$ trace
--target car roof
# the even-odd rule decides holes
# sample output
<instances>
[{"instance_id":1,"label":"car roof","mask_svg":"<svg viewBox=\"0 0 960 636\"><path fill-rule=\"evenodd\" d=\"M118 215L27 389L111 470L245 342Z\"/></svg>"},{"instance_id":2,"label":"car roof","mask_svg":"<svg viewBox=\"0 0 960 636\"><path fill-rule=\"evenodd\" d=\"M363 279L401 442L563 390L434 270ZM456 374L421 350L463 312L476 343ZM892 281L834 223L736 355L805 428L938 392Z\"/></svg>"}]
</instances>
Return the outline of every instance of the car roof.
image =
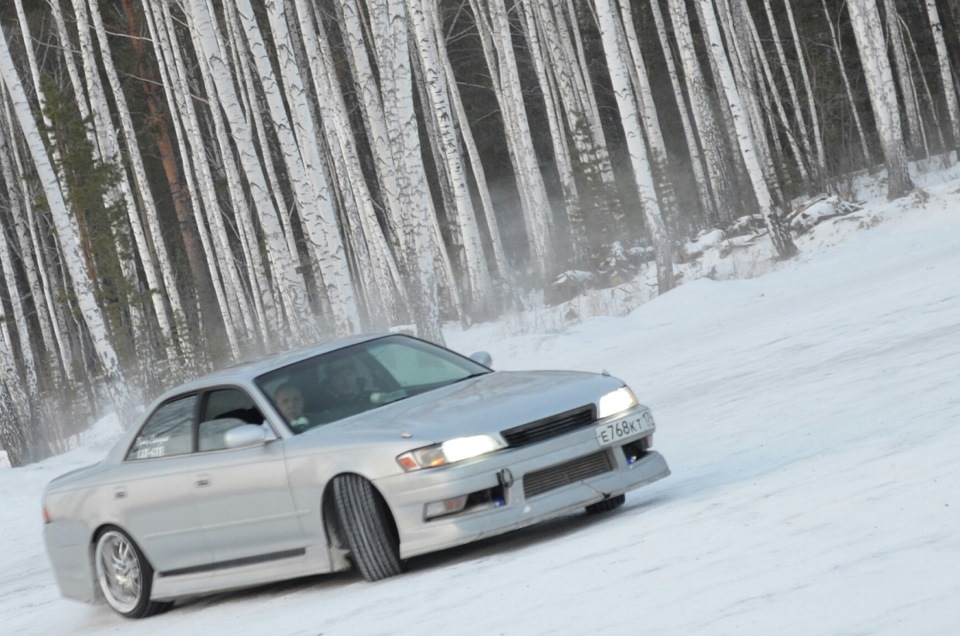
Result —
<instances>
[{"instance_id":1,"label":"car roof","mask_svg":"<svg viewBox=\"0 0 960 636\"><path fill-rule=\"evenodd\" d=\"M386 333L371 333L355 335L329 342L316 343L281 352L271 354L252 360L240 362L216 371L206 374L165 391L156 401L163 401L175 395L221 384L245 383L265 373L317 355L334 351L357 344L396 334Z\"/></svg>"}]
</instances>

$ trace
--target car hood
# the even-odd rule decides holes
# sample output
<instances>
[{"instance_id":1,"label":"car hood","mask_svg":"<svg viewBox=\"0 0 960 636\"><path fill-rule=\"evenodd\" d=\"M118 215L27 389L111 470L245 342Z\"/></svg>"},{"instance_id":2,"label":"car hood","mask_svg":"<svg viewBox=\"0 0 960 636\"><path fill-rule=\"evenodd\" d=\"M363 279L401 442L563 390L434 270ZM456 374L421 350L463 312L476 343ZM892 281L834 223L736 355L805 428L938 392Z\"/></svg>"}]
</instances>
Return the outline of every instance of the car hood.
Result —
<instances>
[{"instance_id":1,"label":"car hood","mask_svg":"<svg viewBox=\"0 0 960 636\"><path fill-rule=\"evenodd\" d=\"M492 372L393 403L340 422L337 427L344 431L369 434L375 432L434 443L457 436L499 432L503 430L591 404L596 405L601 396L623 385L622 381L611 376L589 373L558 371L533 372Z\"/></svg>"}]
</instances>

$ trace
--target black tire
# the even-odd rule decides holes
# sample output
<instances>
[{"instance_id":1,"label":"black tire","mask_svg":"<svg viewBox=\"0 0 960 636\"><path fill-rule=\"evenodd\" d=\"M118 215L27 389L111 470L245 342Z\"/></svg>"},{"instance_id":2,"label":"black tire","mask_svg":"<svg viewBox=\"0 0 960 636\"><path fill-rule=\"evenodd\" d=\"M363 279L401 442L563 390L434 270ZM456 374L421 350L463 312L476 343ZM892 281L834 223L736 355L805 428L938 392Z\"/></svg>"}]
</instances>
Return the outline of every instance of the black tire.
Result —
<instances>
[{"instance_id":1,"label":"black tire","mask_svg":"<svg viewBox=\"0 0 960 636\"><path fill-rule=\"evenodd\" d=\"M173 603L151 601L150 597L154 571L152 567L136 544L125 532L115 527L107 527L98 535L94 555L97 582L106 602L116 612L122 616L133 619L144 618L169 609Z\"/></svg>"},{"instance_id":2,"label":"black tire","mask_svg":"<svg viewBox=\"0 0 960 636\"><path fill-rule=\"evenodd\" d=\"M586 513L591 515L611 511L622 506L625 502L625 494L621 494L603 500L594 504L589 505L585 507Z\"/></svg>"},{"instance_id":3,"label":"black tire","mask_svg":"<svg viewBox=\"0 0 960 636\"><path fill-rule=\"evenodd\" d=\"M400 574L403 568L399 555L398 542L386 504L368 481L357 475L348 474L336 477L332 483L335 508L351 553L352 560L365 580L375 581Z\"/></svg>"}]
</instances>

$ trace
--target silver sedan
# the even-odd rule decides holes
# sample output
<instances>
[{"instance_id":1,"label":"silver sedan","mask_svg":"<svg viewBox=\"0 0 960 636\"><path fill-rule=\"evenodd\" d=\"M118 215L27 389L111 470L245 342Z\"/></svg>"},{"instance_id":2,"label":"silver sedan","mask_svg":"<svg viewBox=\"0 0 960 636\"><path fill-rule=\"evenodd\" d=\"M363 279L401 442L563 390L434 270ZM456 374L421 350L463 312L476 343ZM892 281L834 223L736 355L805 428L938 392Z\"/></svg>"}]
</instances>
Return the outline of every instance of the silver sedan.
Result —
<instances>
[{"instance_id":1,"label":"silver sedan","mask_svg":"<svg viewBox=\"0 0 960 636\"><path fill-rule=\"evenodd\" d=\"M236 366L175 388L158 398L102 462L57 478L44 490L44 541L62 595L76 600L107 603L119 614L136 619L164 610L177 598L355 567L369 581L400 574L406 559L509 531L581 508L592 514L622 505L625 492L669 475L669 468L661 455L651 449L655 420L624 383L607 375L560 371L522 372L491 371L489 355L464 356L414 338L392 334L358 337L299 350Z\"/></svg>"}]
</instances>

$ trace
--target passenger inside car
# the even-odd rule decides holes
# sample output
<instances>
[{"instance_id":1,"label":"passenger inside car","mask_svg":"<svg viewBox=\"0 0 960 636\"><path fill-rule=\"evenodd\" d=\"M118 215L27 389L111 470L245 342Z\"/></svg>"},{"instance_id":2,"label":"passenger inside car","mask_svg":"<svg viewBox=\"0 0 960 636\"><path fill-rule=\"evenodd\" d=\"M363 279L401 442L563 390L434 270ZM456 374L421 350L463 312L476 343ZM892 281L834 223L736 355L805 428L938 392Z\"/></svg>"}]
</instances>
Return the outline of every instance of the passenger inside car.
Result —
<instances>
[{"instance_id":1,"label":"passenger inside car","mask_svg":"<svg viewBox=\"0 0 960 636\"><path fill-rule=\"evenodd\" d=\"M304 412L304 401L302 393L298 387L291 383L285 383L276 389L274 396L275 403L282 416L286 419L288 424L295 432L299 432L308 427L310 423Z\"/></svg>"}]
</instances>

